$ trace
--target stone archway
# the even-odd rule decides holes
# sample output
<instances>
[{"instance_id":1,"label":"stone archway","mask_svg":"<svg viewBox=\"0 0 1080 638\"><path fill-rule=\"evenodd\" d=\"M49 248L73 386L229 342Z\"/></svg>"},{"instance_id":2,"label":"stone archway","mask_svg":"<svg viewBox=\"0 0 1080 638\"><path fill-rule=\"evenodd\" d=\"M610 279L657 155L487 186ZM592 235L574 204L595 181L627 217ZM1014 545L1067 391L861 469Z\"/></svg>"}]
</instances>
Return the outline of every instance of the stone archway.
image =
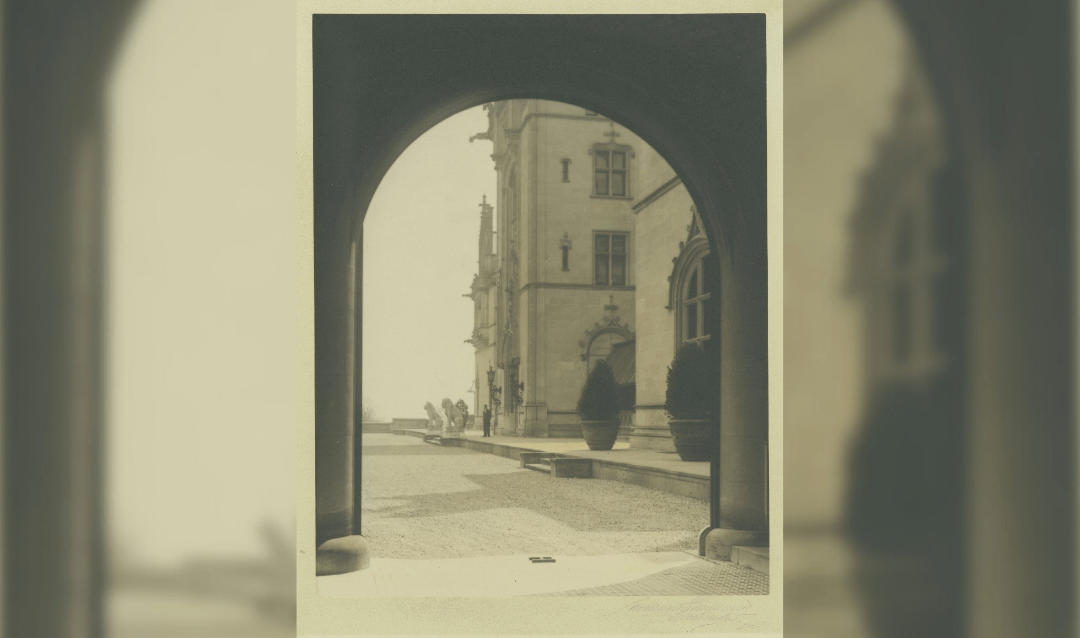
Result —
<instances>
[{"instance_id":1,"label":"stone archway","mask_svg":"<svg viewBox=\"0 0 1080 638\"><path fill-rule=\"evenodd\" d=\"M360 535L360 440L352 437L353 408L359 401L358 313L362 290L351 264L358 263L363 214L381 179L398 155L425 130L463 108L509 98L538 98L565 102L603 113L636 132L673 166L697 205L711 247L719 254L718 238L724 236L737 310L724 325L733 344L724 360L720 392L731 398L721 405L723 456L753 459L742 475L721 481L719 525L743 540L767 535L764 474L756 467L768 430L766 187L766 127L764 14L690 16L313 16L316 475L317 543L335 551L321 551L319 573L348 571L364 567L368 548Z\"/></svg>"},{"instance_id":2,"label":"stone archway","mask_svg":"<svg viewBox=\"0 0 1080 638\"><path fill-rule=\"evenodd\" d=\"M613 297L611 303L604 307L607 311L605 316L585 331L583 338L578 342L581 352L581 358L586 364L586 375L591 371L596 360L606 359L612 348L616 344L634 340L635 336L633 330L625 323L620 323L620 317L614 313L619 308L614 304Z\"/></svg>"}]
</instances>

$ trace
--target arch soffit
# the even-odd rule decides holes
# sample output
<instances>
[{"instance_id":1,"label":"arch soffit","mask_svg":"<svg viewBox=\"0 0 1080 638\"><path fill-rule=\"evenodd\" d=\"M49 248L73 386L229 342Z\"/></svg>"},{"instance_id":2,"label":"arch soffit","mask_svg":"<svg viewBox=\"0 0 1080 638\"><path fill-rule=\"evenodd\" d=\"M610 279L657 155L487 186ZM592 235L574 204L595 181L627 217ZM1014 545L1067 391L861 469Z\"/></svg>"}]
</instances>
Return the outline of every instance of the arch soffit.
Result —
<instances>
[{"instance_id":1,"label":"arch soffit","mask_svg":"<svg viewBox=\"0 0 1080 638\"><path fill-rule=\"evenodd\" d=\"M710 243L731 238L739 247L746 225L746 210L763 219L755 220L749 238L752 245L741 249L739 254L765 258L763 194L735 188L735 182L726 175L728 168L745 165L745 147L732 151L703 135L675 130L685 125L661 107L654 93L637 81L595 86L578 78L593 65L585 55L566 74L550 73L545 79L528 83L494 74L477 84L476 74L464 73L466 82L453 82L445 78L410 97L410 103L397 102L391 114L383 110L373 113L371 107L362 108L334 106L331 119L347 116L356 120L378 120L383 133L363 144L358 126L346 126L357 139L334 142L339 161L344 151L351 165L341 177L352 183L332 185L330 190L342 188L340 198L328 193L315 215L336 217L316 224L316 243L359 239L363 216L379 183L399 155L422 134L446 118L465 109L498 100L528 98L560 101L605 114L629 129L655 148L681 177L685 186L702 213ZM729 68L733 61L717 59L709 63L724 71L714 82L702 85L700 76L685 71L677 82L691 98L702 93L701 87L723 85L730 97L726 106L713 100L709 120L726 122L725 130L740 130L731 123L747 117L762 119L751 123L751 129L764 123L764 113L733 106L746 79ZM364 60L348 62L345 75L363 77L370 69L357 72L365 64ZM763 129L759 140L752 135L743 142L764 147ZM357 92L345 96L331 92L331 99L356 100ZM316 99L327 82L316 85ZM517 55L527 57L531 52L518 48ZM341 63L332 75L342 76ZM593 71L611 71L597 66ZM341 205L332 205L335 198Z\"/></svg>"},{"instance_id":2,"label":"arch soffit","mask_svg":"<svg viewBox=\"0 0 1080 638\"><path fill-rule=\"evenodd\" d=\"M540 99L558 101L598 112L608 112L617 123L633 132L656 150L676 172L698 209L706 213L700 215L703 233L701 240L711 245L715 254L725 254L734 263L737 252L727 239L743 236L745 225L736 212L743 209L735 192L726 188L710 188L710 181L698 174L704 172L685 167L699 162L680 162L674 158L693 155L693 149L678 149L678 143L666 143L655 135L650 135L648 131L663 127L649 122L640 124L628 122L619 115L621 109L616 105L597 106L606 103L601 97L591 96L581 99L560 93L529 92L524 95L494 91L483 98L474 98L464 102L449 102L445 105L435 105L428 114L418 118L412 125L400 128L399 134L380 156L374 170L360 171L355 192L359 195L351 209L358 212L347 220L351 227L347 235L357 241L361 234L363 218L378 186L397 158L420 136L444 120L464 110L490 102L512 99ZM589 149L607 146L633 150L627 145L606 145L597 143ZM711 195L719 193L721 201ZM705 165L719 166L719 162Z\"/></svg>"}]
</instances>

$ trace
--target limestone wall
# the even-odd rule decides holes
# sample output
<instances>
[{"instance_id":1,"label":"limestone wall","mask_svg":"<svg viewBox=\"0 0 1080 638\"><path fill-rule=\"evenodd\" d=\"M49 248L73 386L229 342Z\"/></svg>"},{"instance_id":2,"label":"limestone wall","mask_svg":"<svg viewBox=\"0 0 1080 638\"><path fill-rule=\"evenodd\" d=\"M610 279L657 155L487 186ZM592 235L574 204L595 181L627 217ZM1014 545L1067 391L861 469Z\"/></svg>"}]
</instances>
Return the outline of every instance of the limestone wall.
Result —
<instances>
[{"instance_id":1,"label":"limestone wall","mask_svg":"<svg viewBox=\"0 0 1080 638\"><path fill-rule=\"evenodd\" d=\"M530 436L571 436L579 432L576 403L587 372L579 342L586 338L586 331L606 319L605 305L617 304L621 324L634 325L633 198L593 197L593 146L610 141L611 124L604 117L587 115L583 108L531 99L521 112L524 122L520 135L520 158L517 166L521 189L519 335L521 350L520 379L525 382L526 427ZM625 286L596 286L594 278L594 232L627 232L629 253ZM630 146L635 154L643 145L640 139L618 125L616 142ZM631 157L628 167L629 195L635 194L637 164ZM563 270L563 241L570 241L567 268ZM564 182L563 159L569 161Z\"/></svg>"},{"instance_id":2,"label":"limestone wall","mask_svg":"<svg viewBox=\"0 0 1080 638\"><path fill-rule=\"evenodd\" d=\"M675 354L675 312L668 308L670 283L668 279L672 272L673 261L679 254L679 244L687 239L687 228L692 220L692 201L684 186L678 185L638 213L635 246L637 255L638 283L636 289L636 320L638 327L638 337L636 350L637 370L637 404L642 405L664 404L666 389L666 372Z\"/></svg>"},{"instance_id":3,"label":"limestone wall","mask_svg":"<svg viewBox=\"0 0 1080 638\"><path fill-rule=\"evenodd\" d=\"M517 172L517 197L509 199L501 191L497 214L500 232L506 232L509 209L516 204L520 213L516 237L500 236L499 245L505 248L509 239L515 239L519 260L515 334L520 358L519 379L524 382L525 425L530 436L569 435L579 422L575 406L588 370L580 342L590 340L587 332L614 322L637 333L637 403L645 408L636 416L659 427L661 437L667 437L663 404L667 369L674 354L674 315L668 308L668 278L691 219L691 201L685 189L679 184L636 213L633 207L676 176L673 170L655 151L627 129L575 106L537 100L515 100L496 109L500 116L495 136L497 155L516 137L516 152L500 161L503 184L511 169ZM594 196L594 146L613 142L628 147L626 197ZM594 278L594 234L600 231L629 234L625 285L596 285ZM486 369L495 356L478 351L477 371L482 387L477 395L479 411L486 398ZM563 265L563 245L570 245L565 269Z\"/></svg>"},{"instance_id":4,"label":"limestone wall","mask_svg":"<svg viewBox=\"0 0 1080 638\"><path fill-rule=\"evenodd\" d=\"M638 211L635 235L636 266L638 271L636 302L637 341L636 346L636 393L635 428L631 441L632 447L673 451L664 405L666 392L666 374L675 352L675 311L668 308L670 284L673 262L680 252L680 243L686 240L689 226L693 218L691 197L680 183ZM662 175L652 182L658 187L668 182L674 174L668 166L667 171L656 171Z\"/></svg>"}]
</instances>

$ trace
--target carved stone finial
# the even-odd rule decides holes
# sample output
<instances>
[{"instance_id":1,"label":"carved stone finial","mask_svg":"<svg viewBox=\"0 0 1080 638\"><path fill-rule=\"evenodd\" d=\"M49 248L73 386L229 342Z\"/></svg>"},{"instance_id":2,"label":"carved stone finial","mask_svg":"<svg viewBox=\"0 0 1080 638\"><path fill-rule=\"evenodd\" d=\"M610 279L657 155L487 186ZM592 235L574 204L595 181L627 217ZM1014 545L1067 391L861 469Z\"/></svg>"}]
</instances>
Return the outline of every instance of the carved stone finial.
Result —
<instances>
[{"instance_id":1,"label":"carved stone finial","mask_svg":"<svg viewBox=\"0 0 1080 638\"><path fill-rule=\"evenodd\" d=\"M609 304L605 305L604 308L607 312L609 316L609 322L611 321L611 317L614 317L614 313L618 310L619 306L614 303L614 294L609 295ZM617 321L618 317L615 317L616 322Z\"/></svg>"},{"instance_id":2,"label":"carved stone finial","mask_svg":"<svg viewBox=\"0 0 1080 638\"><path fill-rule=\"evenodd\" d=\"M615 138L620 137L620 135L615 129L615 123L612 121L609 122L610 127L610 131L602 133L605 136L611 138L611 141L614 142Z\"/></svg>"},{"instance_id":3,"label":"carved stone finial","mask_svg":"<svg viewBox=\"0 0 1080 638\"><path fill-rule=\"evenodd\" d=\"M698 214L695 206L691 206L690 209L692 218L691 219L691 224L687 226L687 238L685 243L687 243L696 236L701 233L701 227L698 220ZM680 247L680 251L683 246L681 242Z\"/></svg>"}]
</instances>

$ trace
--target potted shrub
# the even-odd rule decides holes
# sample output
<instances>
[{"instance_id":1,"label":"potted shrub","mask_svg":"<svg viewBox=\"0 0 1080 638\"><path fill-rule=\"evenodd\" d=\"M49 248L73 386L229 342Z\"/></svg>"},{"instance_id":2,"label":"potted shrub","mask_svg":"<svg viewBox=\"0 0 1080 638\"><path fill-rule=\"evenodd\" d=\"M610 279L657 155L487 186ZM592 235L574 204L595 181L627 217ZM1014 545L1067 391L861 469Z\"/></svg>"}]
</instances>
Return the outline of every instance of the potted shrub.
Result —
<instances>
[{"instance_id":1,"label":"potted shrub","mask_svg":"<svg viewBox=\"0 0 1080 638\"><path fill-rule=\"evenodd\" d=\"M619 431L619 417L618 389L611 367L604 361L598 361L587 378L578 402L578 411L581 419L583 436L591 450L608 450L612 449Z\"/></svg>"},{"instance_id":2,"label":"potted shrub","mask_svg":"<svg viewBox=\"0 0 1080 638\"><path fill-rule=\"evenodd\" d=\"M716 388L714 372L704 349L693 343L687 343L680 347L667 373L667 386L665 407L669 417L669 426L676 450L683 461L709 461L716 410L715 397Z\"/></svg>"}]
</instances>

